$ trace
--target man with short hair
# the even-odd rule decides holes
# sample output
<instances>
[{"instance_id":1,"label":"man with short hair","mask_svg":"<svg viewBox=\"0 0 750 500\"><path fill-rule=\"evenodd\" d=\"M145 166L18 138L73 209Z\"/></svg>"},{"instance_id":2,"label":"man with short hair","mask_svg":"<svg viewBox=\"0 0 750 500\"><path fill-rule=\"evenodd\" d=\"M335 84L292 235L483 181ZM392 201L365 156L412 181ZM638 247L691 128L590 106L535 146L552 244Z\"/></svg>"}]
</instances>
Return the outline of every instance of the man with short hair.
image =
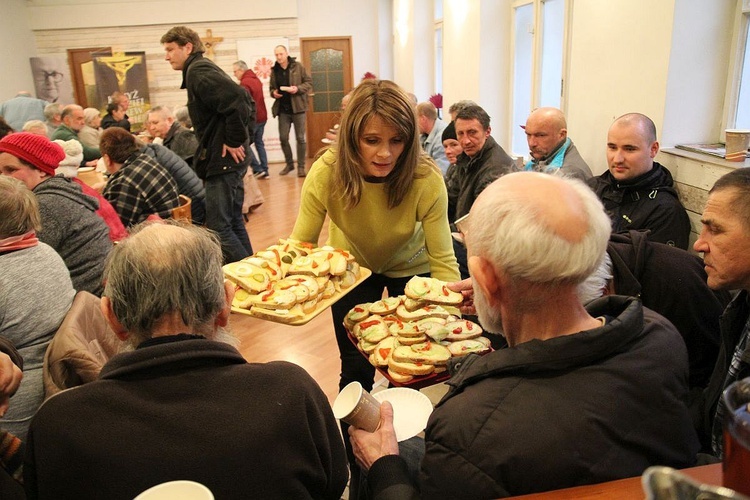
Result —
<instances>
[{"instance_id":1,"label":"man with short hair","mask_svg":"<svg viewBox=\"0 0 750 500\"><path fill-rule=\"evenodd\" d=\"M194 155L198 147L198 142L193 131L186 128L176 121L174 115L167 106L155 106L148 111L146 126L147 130L153 137L162 139L162 144L188 163L191 162Z\"/></svg>"},{"instance_id":2,"label":"man with short hair","mask_svg":"<svg viewBox=\"0 0 750 500\"><path fill-rule=\"evenodd\" d=\"M584 181L592 177L591 170L583 159L575 146L567 135L567 125L565 117L561 110L551 107L543 107L536 109L530 114L524 127L531 157L530 161L526 163L525 170L564 175L578 178Z\"/></svg>"},{"instance_id":3,"label":"man with short hair","mask_svg":"<svg viewBox=\"0 0 750 500\"><path fill-rule=\"evenodd\" d=\"M19 91L16 96L0 104L0 114L13 129L20 131L26 122L33 120L44 120L44 107L48 104L46 101L32 97L29 91Z\"/></svg>"},{"instance_id":4,"label":"man with short hair","mask_svg":"<svg viewBox=\"0 0 750 500\"><path fill-rule=\"evenodd\" d=\"M164 219L171 217L171 210L179 205L179 194L177 185L171 174L148 153L139 151L134 136L121 127L111 127L102 133L100 144L103 159L110 176L102 192L103 197L111 203L126 228L130 227L144 221L150 216L155 214Z\"/></svg>"},{"instance_id":5,"label":"man with short hair","mask_svg":"<svg viewBox=\"0 0 750 500\"><path fill-rule=\"evenodd\" d=\"M63 108L62 104L58 103L50 103L45 106L44 111L45 123L47 127L47 136L51 137L62 122L61 115Z\"/></svg>"},{"instance_id":6,"label":"man with short hair","mask_svg":"<svg viewBox=\"0 0 750 500\"><path fill-rule=\"evenodd\" d=\"M451 118L451 122L455 121L457 113L462 109L468 106L475 106L478 104L471 100L459 100L451 105L448 110L449 114Z\"/></svg>"},{"instance_id":7,"label":"man with short hair","mask_svg":"<svg viewBox=\"0 0 750 500\"><path fill-rule=\"evenodd\" d=\"M449 164L445 154L441 139L447 124L438 118L436 107L431 102L427 101L417 104L417 121L420 134L420 142L423 150L433 159L444 175L446 174Z\"/></svg>"},{"instance_id":8,"label":"man with short hair","mask_svg":"<svg viewBox=\"0 0 750 500\"><path fill-rule=\"evenodd\" d=\"M750 169L738 168L718 179L710 191L702 217L702 229L693 249L703 254L708 286L715 290L739 290L740 292L727 307L721 319L720 326L721 342L718 359L705 393L704 407L700 429L708 442L703 447L721 459L723 452L722 432L726 409L720 395L731 383L750 376L750 302L748 298L750 290Z\"/></svg>"},{"instance_id":9,"label":"man with short hair","mask_svg":"<svg viewBox=\"0 0 750 500\"><path fill-rule=\"evenodd\" d=\"M233 64L233 74L243 88L249 93L256 104L256 119L254 133L254 144L258 154L257 159L250 148L248 151L251 161L251 167L256 178L265 179L269 179L267 154L265 148L263 138L264 130L267 119L267 110L265 104L265 99L261 81L254 72L250 69L244 61L240 60Z\"/></svg>"},{"instance_id":10,"label":"man with short hair","mask_svg":"<svg viewBox=\"0 0 750 500\"><path fill-rule=\"evenodd\" d=\"M114 249L106 269L106 288L101 303L102 312L118 338L133 345L134 349L111 358L102 369L99 379L49 399L32 419L23 476L31 498L132 498L154 485L175 480L193 480L206 486L216 498L340 498L347 482L347 465L342 439L325 394L303 368L288 362L248 363L233 346L238 342L227 330L234 288L222 275L222 254L217 237L199 227L176 224L146 224Z\"/></svg>"},{"instance_id":11,"label":"man with short hair","mask_svg":"<svg viewBox=\"0 0 750 500\"><path fill-rule=\"evenodd\" d=\"M198 33L182 25L169 30L160 40L166 52L165 58L174 70L183 72L182 88L187 89L190 116L199 145L193 160L193 166L199 177L205 181L206 201L206 227L218 233L226 262L239 261L253 253L242 212L244 193L243 179L249 163L247 154L255 121L255 106L250 96L213 62L203 56L205 49Z\"/></svg>"},{"instance_id":12,"label":"man with short hair","mask_svg":"<svg viewBox=\"0 0 750 500\"><path fill-rule=\"evenodd\" d=\"M464 293L473 300L482 326L489 332L501 332L510 346L481 356L469 355L456 364L448 392L434 410L425 429L425 452L418 479L422 498L493 498L532 493L640 475L651 464L681 468L695 465L698 444L687 407L687 354L679 334L665 318L643 308L638 298L612 295L582 307L576 286L597 268L606 248L611 225L595 195L579 180L532 172L519 172L499 178L478 197L463 227L473 282ZM405 461L398 454L390 404L382 403L380 428L373 433L353 428L349 430L358 461L369 469L367 477L371 498L398 492L406 499L412 487ZM451 285L455 289L467 286L463 283Z\"/></svg>"},{"instance_id":13,"label":"man with short hair","mask_svg":"<svg viewBox=\"0 0 750 500\"><path fill-rule=\"evenodd\" d=\"M297 153L298 177L305 177L306 140L305 135L305 113L307 109L308 95L313 92L312 80L301 63L289 55L285 46L279 44L274 50L276 62L272 68L269 86L270 95L275 99L272 109L273 116L278 118L279 126L279 137L286 164L280 175L286 175L294 170L294 161L289 140L290 127L294 124Z\"/></svg>"},{"instance_id":14,"label":"man with short hair","mask_svg":"<svg viewBox=\"0 0 750 500\"><path fill-rule=\"evenodd\" d=\"M468 214L472 205L479 194L490 184L499 177L516 170L513 160L495 140L491 135L490 118L483 108L477 105L467 105L458 112L454 121L457 139L463 150L458 156L456 165L451 175L446 177L446 185L448 193L448 219L453 222ZM467 265L466 248L459 242L454 240L454 249L462 278L467 278L469 274Z\"/></svg>"},{"instance_id":15,"label":"man with short hair","mask_svg":"<svg viewBox=\"0 0 750 500\"><path fill-rule=\"evenodd\" d=\"M649 239L688 250L690 224L686 210L681 204L670 172L654 159L659 150L655 125L651 119L641 113L630 113L617 118L608 131L607 146L608 171L587 181L602 201L612 221L612 232L621 232L633 229L651 231Z\"/></svg>"},{"instance_id":16,"label":"man with short hair","mask_svg":"<svg viewBox=\"0 0 750 500\"><path fill-rule=\"evenodd\" d=\"M52 140L61 140L63 141L74 140L81 142L78 136L78 132L84 127L85 123L83 108L75 104L71 104L64 107L61 114L62 123L55 131L50 138ZM84 164L88 162L94 163L102 156L98 148L91 147L81 143L83 150L83 160Z\"/></svg>"}]
</instances>

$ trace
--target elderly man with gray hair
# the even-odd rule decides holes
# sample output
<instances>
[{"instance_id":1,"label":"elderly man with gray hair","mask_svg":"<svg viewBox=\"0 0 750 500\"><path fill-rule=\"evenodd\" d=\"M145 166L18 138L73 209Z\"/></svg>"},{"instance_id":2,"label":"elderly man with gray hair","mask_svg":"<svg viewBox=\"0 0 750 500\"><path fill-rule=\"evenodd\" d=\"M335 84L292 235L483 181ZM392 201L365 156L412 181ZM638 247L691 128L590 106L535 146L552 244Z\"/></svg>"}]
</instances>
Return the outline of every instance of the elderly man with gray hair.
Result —
<instances>
[{"instance_id":1,"label":"elderly man with gray hair","mask_svg":"<svg viewBox=\"0 0 750 500\"><path fill-rule=\"evenodd\" d=\"M449 391L436 407L425 429L425 451L418 480L423 498L495 498L557 489L639 475L649 466L659 464L680 468L694 465L698 444L686 403L688 366L686 349L674 327L661 317L644 309L636 298L612 295L582 307L576 286L596 269L606 250L611 224L596 196L579 180L532 172L505 175L482 191L461 227L467 246L474 293L465 281L451 286L455 289L465 288L464 312L470 312L473 300L483 328L506 337L509 347L484 355L461 358L453 368ZM372 497L413 487L395 439L391 405L382 403L380 428L374 433L349 428L358 461L370 470L367 478Z\"/></svg>"},{"instance_id":2,"label":"elderly man with gray hair","mask_svg":"<svg viewBox=\"0 0 750 500\"><path fill-rule=\"evenodd\" d=\"M105 275L106 287L101 303L103 313L118 338L133 345L135 350L112 357L101 371L100 379L49 399L33 419L28 438L24 477L30 498L133 498L151 486L176 479L191 480L204 484L219 498L340 498L347 480L347 465L341 436L324 393L303 369L289 362L248 363L230 343L236 342L226 330L235 287L223 279L221 247L216 235L201 228L176 223L143 225L113 250Z\"/></svg>"}]
</instances>

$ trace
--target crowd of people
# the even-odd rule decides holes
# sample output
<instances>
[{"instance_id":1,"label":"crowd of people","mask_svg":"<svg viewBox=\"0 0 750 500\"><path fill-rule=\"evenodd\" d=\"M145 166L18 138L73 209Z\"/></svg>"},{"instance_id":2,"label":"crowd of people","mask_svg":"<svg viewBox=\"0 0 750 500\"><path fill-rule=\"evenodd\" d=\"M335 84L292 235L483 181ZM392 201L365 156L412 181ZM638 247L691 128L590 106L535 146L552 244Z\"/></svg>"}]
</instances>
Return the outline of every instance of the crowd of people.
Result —
<instances>
[{"instance_id":1,"label":"crowd of people","mask_svg":"<svg viewBox=\"0 0 750 500\"><path fill-rule=\"evenodd\" d=\"M179 25L160 38L168 64L182 74L188 110L154 105L146 116L147 142L132 133L127 93L112 94L104 115L97 109L41 102L23 91L0 107L0 276L0 493L32 498L131 498L151 486L177 478L202 482L219 498L340 498L348 482L350 498L498 498L640 475L650 464L682 468L722 459L723 389L750 373L748 337L750 329L750 173L740 168L720 178L709 192L700 235L689 253L690 224L669 171L654 160L660 148L654 121L639 112L621 115L609 127L606 146L607 171L595 177L571 140L563 111L548 107L532 110L524 126L529 148L528 160L511 157L491 134L490 116L477 102L460 101L449 107L450 122L441 120L435 107L387 80L365 79L347 94L334 140L307 171L304 117L313 82L302 64L277 45L270 83L285 161L281 176L296 170L288 136L293 125L297 141L297 175L303 178L300 205L291 238L316 244L326 222L329 245L347 250L373 274L331 307L341 366L339 389L355 381L371 391L376 371L349 340L343 318L357 304L400 293L413 275L435 277L463 295L462 314L475 315L484 330L502 339L492 353L461 358L450 364L449 389L430 417L423 436L397 443L390 403L381 404L381 424L373 433L337 422L319 385L302 369L288 362L246 363L228 327L234 287L223 279L222 265L254 254L243 216L245 180L270 178L263 134L268 117L260 80L242 59L231 65L235 80L208 58L198 33ZM94 294L112 334L130 347L105 363L97 380L44 401L44 355L78 293ZM108 174L104 184L91 186L77 178L80 168L99 166ZM192 223L168 220L183 196L191 199Z\"/></svg>"}]
</instances>

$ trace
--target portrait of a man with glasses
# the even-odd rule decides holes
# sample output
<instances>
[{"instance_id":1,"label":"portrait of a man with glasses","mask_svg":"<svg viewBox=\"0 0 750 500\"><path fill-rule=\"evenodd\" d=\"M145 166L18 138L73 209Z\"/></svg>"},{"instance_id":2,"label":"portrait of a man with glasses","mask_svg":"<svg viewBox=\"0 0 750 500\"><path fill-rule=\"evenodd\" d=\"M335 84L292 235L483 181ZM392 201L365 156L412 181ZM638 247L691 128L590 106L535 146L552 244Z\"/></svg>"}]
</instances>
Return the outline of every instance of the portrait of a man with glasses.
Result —
<instances>
[{"instance_id":1,"label":"portrait of a man with glasses","mask_svg":"<svg viewBox=\"0 0 750 500\"><path fill-rule=\"evenodd\" d=\"M73 102L72 88L69 69L64 58L58 57L35 57L30 59L31 66L37 98L53 103L69 104Z\"/></svg>"}]
</instances>

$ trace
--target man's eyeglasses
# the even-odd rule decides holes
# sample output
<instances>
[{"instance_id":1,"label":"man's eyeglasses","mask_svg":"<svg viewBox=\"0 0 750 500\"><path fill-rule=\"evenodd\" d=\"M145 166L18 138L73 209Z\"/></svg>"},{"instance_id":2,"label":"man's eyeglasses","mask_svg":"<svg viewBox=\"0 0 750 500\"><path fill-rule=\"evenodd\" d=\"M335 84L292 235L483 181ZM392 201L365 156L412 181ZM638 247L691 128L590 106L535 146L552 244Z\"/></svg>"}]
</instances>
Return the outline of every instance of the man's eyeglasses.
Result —
<instances>
[{"instance_id":1,"label":"man's eyeglasses","mask_svg":"<svg viewBox=\"0 0 750 500\"><path fill-rule=\"evenodd\" d=\"M43 82L49 79L56 83L61 82L63 78L63 73L56 71L49 72L45 71L41 71L36 74L36 79Z\"/></svg>"}]
</instances>

